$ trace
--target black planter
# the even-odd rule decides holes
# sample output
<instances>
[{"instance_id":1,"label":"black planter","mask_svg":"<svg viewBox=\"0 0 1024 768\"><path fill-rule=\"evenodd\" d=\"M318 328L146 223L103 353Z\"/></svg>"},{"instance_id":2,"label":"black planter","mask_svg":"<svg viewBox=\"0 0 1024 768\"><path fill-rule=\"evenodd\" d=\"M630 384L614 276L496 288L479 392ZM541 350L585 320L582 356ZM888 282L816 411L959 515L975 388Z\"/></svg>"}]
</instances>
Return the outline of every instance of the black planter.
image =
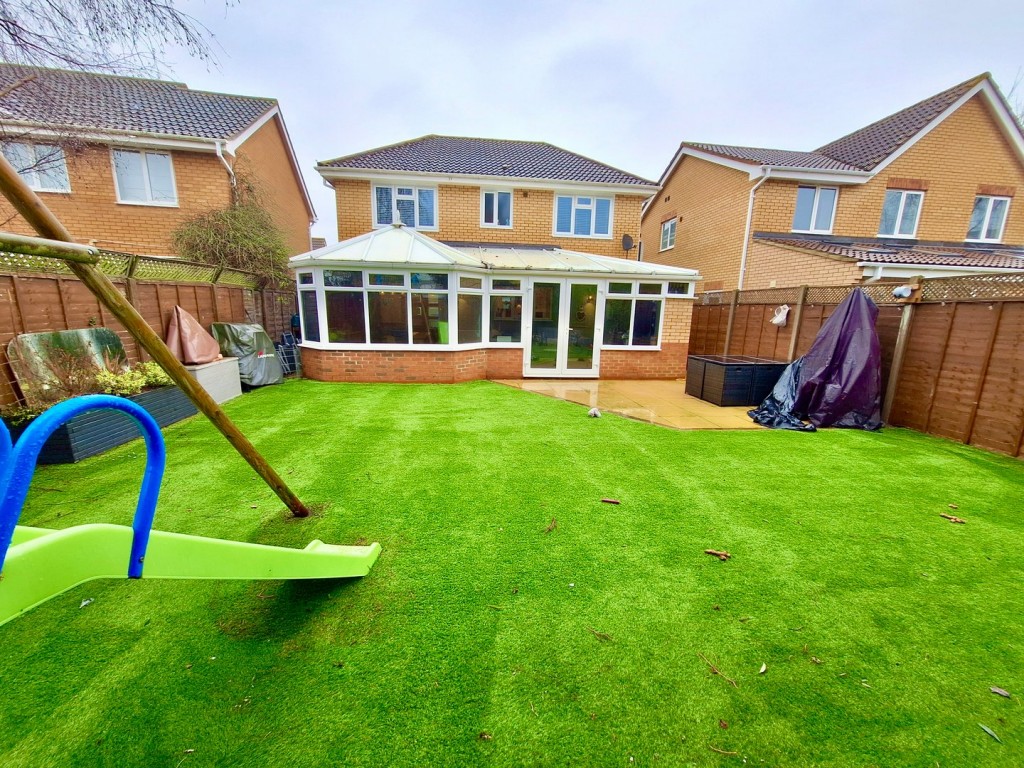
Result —
<instances>
[{"instance_id":1,"label":"black planter","mask_svg":"<svg viewBox=\"0 0 1024 768\"><path fill-rule=\"evenodd\" d=\"M132 418L125 413L108 409L85 412L73 418L55 431L45 444L38 460L38 464L61 464L74 463L141 437L141 431ZM196 407L177 386L169 386L127 397L146 409L162 428L198 413ZM12 439L16 440L28 425L10 428Z\"/></svg>"}]
</instances>

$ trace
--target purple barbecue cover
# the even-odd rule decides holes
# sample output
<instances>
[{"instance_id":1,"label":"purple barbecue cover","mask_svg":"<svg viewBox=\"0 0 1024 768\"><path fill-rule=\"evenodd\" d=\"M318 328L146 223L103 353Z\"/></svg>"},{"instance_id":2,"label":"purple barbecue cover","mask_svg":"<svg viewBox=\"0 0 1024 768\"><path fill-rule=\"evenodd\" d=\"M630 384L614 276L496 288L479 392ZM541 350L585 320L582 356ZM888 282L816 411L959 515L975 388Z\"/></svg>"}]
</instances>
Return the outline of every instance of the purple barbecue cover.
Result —
<instances>
[{"instance_id":1,"label":"purple barbecue cover","mask_svg":"<svg viewBox=\"0 0 1024 768\"><path fill-rule=\"evenodd\" d=\"M837 427L876 430L880 428L881 382L880 347L875 325L879 309L861 289L857 288L840 304L822 326L809 351L786 368L773 390L757 409L749 411L748 415L757 423L767 427L812 431L817 427Z\"/></svg>"}]
</instances>

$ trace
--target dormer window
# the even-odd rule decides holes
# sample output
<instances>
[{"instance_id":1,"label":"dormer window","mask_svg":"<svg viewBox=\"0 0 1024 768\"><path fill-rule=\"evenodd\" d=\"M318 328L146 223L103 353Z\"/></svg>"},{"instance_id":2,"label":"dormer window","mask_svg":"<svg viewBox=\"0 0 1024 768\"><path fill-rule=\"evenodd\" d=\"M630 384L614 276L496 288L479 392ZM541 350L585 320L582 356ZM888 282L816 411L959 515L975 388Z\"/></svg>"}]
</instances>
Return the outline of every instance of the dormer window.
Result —
<instances>
[{"instance_id":1,"label":"dormer window","mask_svg":"<svg viewBox=\"0 0 1024 768\"><path fill-rule=\"evenodd\" d=\"M966 240L993 242L1001 242L1010 202L1010 198L982 195L976 196Z\"/></svg>"},{"instance_id":2,"label":"dormer window","mask_svg":"<svg viewBox=\"0 0 1024 768\"><path fill-rule=\"evenodd\" d=\"M832 229L838 193L838 189L833 187L820 187L800 186L797 190L797 198L792 228L793 232L831 233Z\"/></svg>"},{"instance_id":3,"label":"dormer window","mask_svg":"<svg viewBox=\"0 0 1024 768\"><path fill-rule=\"evenodd\" d=\"M380 227L387 226L399 221L404 225L413 229L430 230L437 230L436 197L436 190L432 188L420 188L400 186L373 186L374 225Z\"/></svg>"},{"instance_id":4,"label":"dormer window","mask_svg":"<svg viewBox=\"0 0 1024 768\"><path fill-rule=\"evenodd\" d=\"M911 238L915 237L924 195L922 191L913 191L890 189L886 191L879 230L879 236L903 238Z\"/></svg>"},{"instance_id":5,"label":"dormer window","mask_svg":"<svg viewBox=\"0 0 1024 768\"><path fill-rule=\"evenodd\" d=\"M71 191L64 152L60 146L17 142L4 142L2 153L33 191L66 193Z\"/></svg>"}]
</instances>

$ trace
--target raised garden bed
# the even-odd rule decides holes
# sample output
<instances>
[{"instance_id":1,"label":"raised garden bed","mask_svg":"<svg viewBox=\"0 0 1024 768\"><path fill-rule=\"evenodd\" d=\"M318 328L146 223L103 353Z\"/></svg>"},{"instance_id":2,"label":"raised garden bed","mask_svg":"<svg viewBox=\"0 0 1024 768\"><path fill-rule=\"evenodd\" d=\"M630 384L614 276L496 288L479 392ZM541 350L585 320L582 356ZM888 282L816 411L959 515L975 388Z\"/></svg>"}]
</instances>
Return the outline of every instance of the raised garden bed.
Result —
<instances>
[{"instance_id":1,"label":"raised garden bed","mask_svg":"<svg viewBox=\"0 0 1024 768\"><path fill-rule=\"evenodd\" d=\"M754 357L734 355L718 355L714 356L688 356L685 393L720 406L748 406L759 405L772 390L788 364L783 362Z\"/></svg>"},{"instance_id":2,"label":"raised garden bed","mask_svg":"<svg viewBox=\"0 0 1024 768\"><path fill-rule=\"evenodd\" d=\"M45 444L38 460L39 464L63 464L74 463L141 437L141 432L131 417L124 413L107 409L88 412L75 417L55 431ZM144 407L162 427L172 424L197 413L196 407L178 387L170 386L144 392L127 398ZM10 428L12 439L16 440L26 428L27 423Z\"/></svg>"}]
</instances>

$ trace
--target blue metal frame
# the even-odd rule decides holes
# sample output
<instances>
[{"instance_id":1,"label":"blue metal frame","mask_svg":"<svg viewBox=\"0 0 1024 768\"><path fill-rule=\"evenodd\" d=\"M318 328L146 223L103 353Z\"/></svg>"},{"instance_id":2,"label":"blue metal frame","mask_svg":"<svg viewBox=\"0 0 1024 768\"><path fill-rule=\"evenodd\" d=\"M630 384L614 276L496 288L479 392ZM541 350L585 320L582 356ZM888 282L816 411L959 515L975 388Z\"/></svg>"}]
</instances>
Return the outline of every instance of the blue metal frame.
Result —
<instances>
[{"instance_id":1,"label":"blue metal frame","mask_svg":"<svg viewBox=\"0 0 1024 768\"><path fill-rule=\"evenodd\" d=\"M128 569L128 578L141 578L144 558L155 514L158 497L166 462L165 444L158 424L144 408L130 400L109 395L89 395L68 400L55 405L36 418L26 429L13 447L7 428L0 421L0 573L3 566L29 487L39 454L45 442L57 428L75 416L87 411L106 408L120 410L133 418L140 428L147 448L147 461L133 523L133 537Z\"/></svg>"}]
</instances>

